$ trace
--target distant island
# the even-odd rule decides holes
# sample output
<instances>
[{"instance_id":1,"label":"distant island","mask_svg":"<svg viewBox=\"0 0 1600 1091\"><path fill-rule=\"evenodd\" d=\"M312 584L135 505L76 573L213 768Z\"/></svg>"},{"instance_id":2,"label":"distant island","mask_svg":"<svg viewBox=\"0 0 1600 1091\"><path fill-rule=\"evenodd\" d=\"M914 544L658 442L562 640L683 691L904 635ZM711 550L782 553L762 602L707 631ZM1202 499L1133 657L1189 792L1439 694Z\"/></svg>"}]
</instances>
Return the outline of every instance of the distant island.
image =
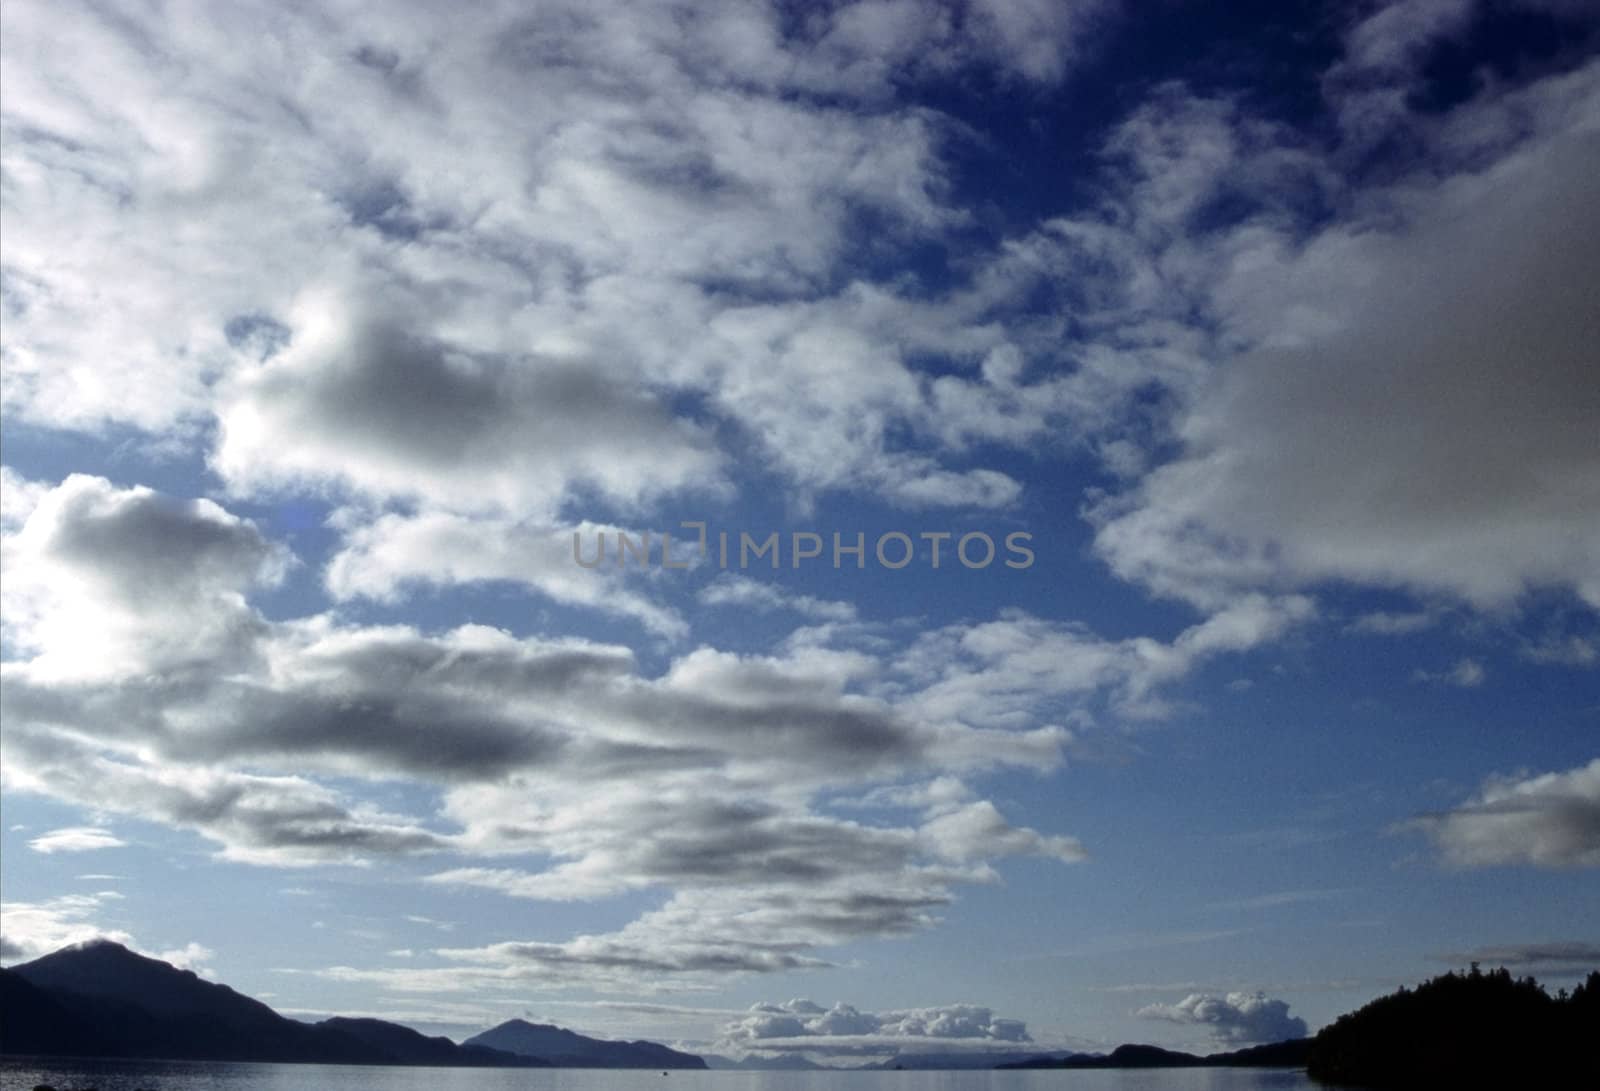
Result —
<instances>
[{"instance_id":1,"label":"distant island","mask_svg":"<svg viewBox=\"0 0 1600 1091\"><path fill-rule=\"evenodd\" d=\"M335 1017L309 1024L284 1017L261 1002L106 940L71 946L0 973L0 1051L2 1055L380 1065L674 1069L732 1068L822 1071L829 1069L797 1054L705 1058L650 1041L613 1041L593 1038L559 1027L512 1019L458 1044L380 1019ZM1450 973L1373 1001L1308 1037L1204 1056L1142 1044L1121 1045L1109 1053L902 1053L862 1067L866 1070L923 1069L1072 1069L1216 1067L1302 1067L1317 1081L1354 1087L1600 1087L1600 970L1574 989L1551 996L1532 978L1516 980L1504 969L1484 973L1475 964L1467 973Z\"/></svg>"},{"instance_id":2,"label":"distant island","mask_svg":"<svg viewBox=\"0 0 1600 1091\"><path fill-rule=\"evenodd\" d=\"M706 1068L703 1059L651 1042L612 1042L514 1019L461 1044L378 1019L335 1017L311 1024L285 1018L260 1001L109 941L92 941L0 972L0 1055L465 1067L525 1067Z\"/></svg>"}]
</instances>

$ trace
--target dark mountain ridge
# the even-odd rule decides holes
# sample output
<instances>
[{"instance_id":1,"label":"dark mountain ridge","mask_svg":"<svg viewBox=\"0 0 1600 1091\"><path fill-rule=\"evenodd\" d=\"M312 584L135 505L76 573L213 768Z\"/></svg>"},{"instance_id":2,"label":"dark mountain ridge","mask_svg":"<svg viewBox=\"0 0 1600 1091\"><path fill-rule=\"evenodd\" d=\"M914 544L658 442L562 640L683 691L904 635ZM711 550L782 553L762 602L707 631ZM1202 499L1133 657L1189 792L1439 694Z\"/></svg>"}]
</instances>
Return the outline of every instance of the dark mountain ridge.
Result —
<instances>
[{"instance_id":1,"label":"dark mountain ridge","mask_svg":"<svg viewBox=\"0 0 1600 1091\"><path fill-rule=\"evenodd\" d=\"M515 1054L543 1058L560 1067L585 1067L667 1069L703 1069L708 1066L702 1057L677 1051L658 1043L643 1041L624 1042L595 1039L552 1025L530 1023L520 1019L512 1019L465 1041L464 1046L480 1046Z\"/></svg>"},{"instance_id":2,"label":"dark mountain ridge","mask_svg":"<svg viewBox=\"0 0 1600 1091\"><path fill-rule=\"evenodd\" d=\"M516 1019L461 1045L378 1019L334 1017L313 1025L286 1018L261 1002L162 961L137 954L114 942L100 940L69 947L0 972L0 1054L113 1058L430 1066L704 1068L704 1060L653 1042L607 1042L555 1027L536 1027ZM516 1039L523 1048L506 1051L480 1040L497 1034Z\"/></svg>"},{"instance_id":3,"label":"dark mountain ridge","mask_svg":"<svg viewBox=\"0 0 1600 1091\"><path fill-rule=\"evenodd\" d=\"M1600 971L1592 972L1569 996L1564 989L1552 998L1532 977L1516 980L1503 968L1484 974L1475 963L1467 974L1450 973L1378 999L1322 1028L1313 1041L1307 1073L1324 1082L1372 1087L1600 1087Z\"/></svg>"},{"instance_id":4,"label":"dark mountain ridge","mask_svg":"<svg viewBox=\"0 0 1600 1091\"><path fill-rule=\"evenodd\" d=\"M1119 1046L1109 1054L1085 1053L1062 1057L1039 1057L996 1066L1008 1069L1039 1068L1095 1069L1206 1067L1304 1067L1307 1061L1312 1040L1302 1038L1202 1056L1145 1044L1126 1044Z\"/></svg>"}]
</instances>

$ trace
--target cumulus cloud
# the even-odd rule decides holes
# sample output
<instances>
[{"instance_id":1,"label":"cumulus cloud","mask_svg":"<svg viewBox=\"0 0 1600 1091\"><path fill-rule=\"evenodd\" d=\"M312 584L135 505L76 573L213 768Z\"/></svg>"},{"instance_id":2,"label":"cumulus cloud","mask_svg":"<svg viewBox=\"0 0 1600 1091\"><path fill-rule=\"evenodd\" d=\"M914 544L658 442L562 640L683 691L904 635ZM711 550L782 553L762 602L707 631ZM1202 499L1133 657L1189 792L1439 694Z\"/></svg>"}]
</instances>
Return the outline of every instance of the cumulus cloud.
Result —
<instances>
[{"instance_id":1,"label":"cumulus cloud","mask_svg":"<svg viewBox=\"0 0 1600 1091\"><path fill-rule=\"evenodd\" d=\"M125 846L126 842L115 836L111 831L97 827L72 827L53 830L29 841L29 847L35 851L46 854L61 852L80 852Z\"/></svg>"},{"instance_id":2,"label":"cumulus cloud","mask_svg":"<svg viewBox=\"0 0 1600 1091\"><path fill-rule=\"evenodd\" d=\"M213 463L236 489L255 490L333 480L368 495L422 499L452 509L550 513L570 488L590 487L624 502L718 477L718 457L706 438L623 375L609 375L594 361L490 354L457 347L414 325L417 306L394 305L369 315L377 305L354 293L312 289L290 314L295 336L286 349L232 378L218 408L220 433Z\"/></svg>"},{"instance_id":3,"label":"cumulus cloud","mask_svg":"<svg viewBox=\"0 0 1600 1091\"><path fill-rule=\"evenodd\" d=\"M287 552L264 537L254 525L207 500L177 500L145 488L119 489L103 478L75 474L37 498L22 526L4 537L6 633L24 652L35 652L29 667L39 677L77 680L158 671L197 661L226 662L251 642L257 622L244 600L245 591L280 579L291 560Z\"/></svg>"},{"instance_id":4,"label":"cumulus cloud","mask_svg":"<svg viewBox=\"0 0 1600 1091\"><path fill-rule=\"evenodd\" d=\"M1231 992L1223 996L1195 992L1175 1004L1151 1004L1136 1012L1140 1017L1164 1020L1187 1026L1204 1028L1215 1041L1229 1045L1274 1042L1307 1036L1308 1028L1303 1019L1289 1014L1289 1004L1283 1000L1270 998L1261 993Z\"/></svg>"},{"instance_id":5,"label":"cumulus cloud","mask_svg":"<svg viewBox=\"0 0 1600 1091\"><path fill-rule=\"evenodd\" d=\"M723 1024L719 1046L737 1051L799 1051L832 1054L877 1053L937 1048L941 1050L1000 1048L1033 1041L1023 1021L996 1017L989 1007L954 1005L877 1012L863 1011L842 1002L826 1008L808 999L793 999L781 1003L756 1003L744 1015Z\"/></svg>"},{"instance_id":6,"label":"cumulus cloud","mask_svg":"<svg viewBox=\"0 0 1600 1091\"><path fill-rule=\"evenodd\" d=\"M1574 769L1536 775L1525 774L1491 777L1477 794L1454 809L1413 819L1400 827L1426 833L1447 865L1464 868L1521 865L1555 868L1583 868L1600 866L1600 758Z\"/></svg>"}]
</instances>

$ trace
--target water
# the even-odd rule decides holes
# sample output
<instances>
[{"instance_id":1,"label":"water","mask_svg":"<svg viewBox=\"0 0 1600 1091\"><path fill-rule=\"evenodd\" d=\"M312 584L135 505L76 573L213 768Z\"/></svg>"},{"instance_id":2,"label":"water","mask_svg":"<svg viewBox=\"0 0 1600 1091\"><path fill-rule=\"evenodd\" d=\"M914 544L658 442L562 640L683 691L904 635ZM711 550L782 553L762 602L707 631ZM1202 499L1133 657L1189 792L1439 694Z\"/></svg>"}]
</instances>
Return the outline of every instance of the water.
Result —
<instances>
[{"instance_id":1,"label":"water","mask_svg":"<svg viewBox=\"0 0 1600 1091\"><path fill-rule=\"evenodd\" d=\"M761 1091L995 1091L1304 1091L1321 1088L1301 1071L1277 1069L1230 1069L824 1073L804 1072L677 1071L665 1077L659 1071L418 1068L182 1062L120 1062L0 1060L0 1091L29 1091L42 1082L60 1090L94 1087L98 1091L462 1091Z\"/></svg>"}]
</instances>

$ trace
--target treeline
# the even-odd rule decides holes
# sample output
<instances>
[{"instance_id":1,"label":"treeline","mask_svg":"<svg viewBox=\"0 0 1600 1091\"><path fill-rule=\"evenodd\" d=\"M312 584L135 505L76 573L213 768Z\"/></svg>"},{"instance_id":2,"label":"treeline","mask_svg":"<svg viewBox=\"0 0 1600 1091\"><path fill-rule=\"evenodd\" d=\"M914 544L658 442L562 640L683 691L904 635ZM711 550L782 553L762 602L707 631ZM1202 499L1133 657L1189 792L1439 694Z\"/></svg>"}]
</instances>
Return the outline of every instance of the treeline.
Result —
<instances>
[{"instance_id":1,"label":"treeline","mask_svg":"<svg viewBox=\"0 0 1600 1091\"><path fill-rule=\"evenodd\" d=\"M1475 962L1467 973L1447 973L1411 989L1403 988L1340 1018L1314 1036L1308 1059L1308 1074L1320 1081L1369 1087L1600 1087L1600 970L1569 993L1564 989L1552 996L1533 978L1516 979L1504 968L1484 973Z\"/></svg>"}]
</instances>

